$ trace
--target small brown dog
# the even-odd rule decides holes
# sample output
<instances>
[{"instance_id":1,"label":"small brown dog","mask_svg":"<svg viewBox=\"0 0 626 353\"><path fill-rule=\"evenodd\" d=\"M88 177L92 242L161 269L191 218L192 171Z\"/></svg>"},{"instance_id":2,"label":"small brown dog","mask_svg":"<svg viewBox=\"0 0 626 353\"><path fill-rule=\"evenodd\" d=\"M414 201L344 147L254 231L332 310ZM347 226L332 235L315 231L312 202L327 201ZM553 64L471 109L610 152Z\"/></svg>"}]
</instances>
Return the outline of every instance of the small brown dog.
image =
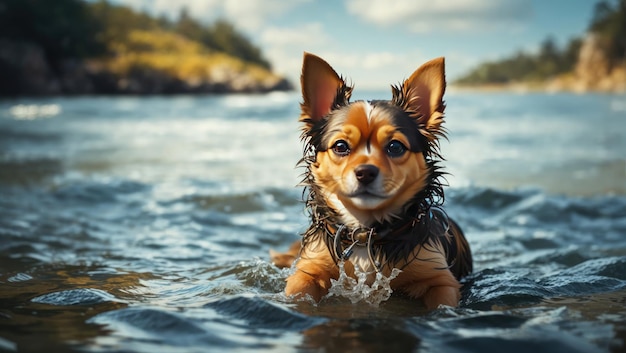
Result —
<instances>
[{"instance_id":1,"label":"small brown dog","mask_svg":"<svg viewBox=\"0 0 626 353\"><path fill-rule=\"evenodd\" d=\"M308 294L317 301L327 294L332 280L339 277L339 263L343 261L346 274L355 278L355 268L371 273L368 280L374 281L374 271L389 276L393 268L402 269L401 273L391 282L392 289L414 298L421 298L428 309L442 305L457 306L460 298L458 279L472 272L472 258L468 244L459 226L447 216L440 207L444 199L438 139L446 134L442 127L444 106L442 99L445 89L444 58L429 61L416 70L400 87L392 86L392 101L377 100L349 102L352 90L327 62L313 54L305 53L301 79L303 100L300 120L304 125L302 136L305 146L304 156L300 163L305 167L306 204L311 218L311 225L303 235L303 241L293 245L287 253L271 253L272 260L278 267L288 267L296 260L296 270L287 280L286 295L300 297Z\"/></svg>"}]
</instances>

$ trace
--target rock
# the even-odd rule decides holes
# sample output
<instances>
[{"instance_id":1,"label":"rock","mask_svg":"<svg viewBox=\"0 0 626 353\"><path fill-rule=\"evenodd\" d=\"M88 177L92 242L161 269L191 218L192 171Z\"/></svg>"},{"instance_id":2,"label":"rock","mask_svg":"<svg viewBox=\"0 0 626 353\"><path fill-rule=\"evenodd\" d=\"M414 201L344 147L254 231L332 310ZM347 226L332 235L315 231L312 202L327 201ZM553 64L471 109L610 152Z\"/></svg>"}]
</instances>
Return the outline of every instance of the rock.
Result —
<instances>
[{"instance_id":1,"label":"rock","mask_svg":"<svg viewBox=\"0 0 626 353\"><path fill-rule=\"evenodd\" d=\"M608 58L601 46L599 37L591 33L584 38L584 39L580 49L577 63L574 72L574 74L580 86L579 90L587 90L591 89L600 81L610 73L610 67Z\"/></svg>"},{"instance_id":2,"label":"rock","mask_svg":"<svg viewBox=\"0 0 626 353\"><path fill-rule=\"evenodd\" d=\"M588 33L584 39L580 50L578 60L574 72L574 85L573 90L582 92L587 91L626 91L626 68L622 66L612 65L610 59L605 50L599 37L592 33Z\"/></svg>"},{"instance_id":3,"label":"rock","mask_svg":"<svg viewBox=\"0 0 626 353\"><path fill-rule=\"evenodd\" d=\"M209 78L183 80L168 75L164 72L149 68L135 69L123 76L117 75L108 70L101 62L94 60L65 59L54 68L47 59L43 48L35 44L0 39L0 96L80 94L157 94L200 93L231 93L244 92L255 93L293 89L291 83L285 79L274 75L261 79L246 71L237 71L230 67L222 67L218 66L213 69Z\"/></svg>"},{"instance_id":4,"label":"rock","mask_svg":"<svg viewBox=\"0 0 626 353\"><path fill-rule=\"evenodd\" d=\"M37 45L33 43L12 41L0 38L0 75L3 79L0 82L0 94L7 95L14 95L27 94L31 95L52 94L57 94L61 92L61 87L60 83L53 73L46 59L43 49Z\"/></svg>"}]
</instances>

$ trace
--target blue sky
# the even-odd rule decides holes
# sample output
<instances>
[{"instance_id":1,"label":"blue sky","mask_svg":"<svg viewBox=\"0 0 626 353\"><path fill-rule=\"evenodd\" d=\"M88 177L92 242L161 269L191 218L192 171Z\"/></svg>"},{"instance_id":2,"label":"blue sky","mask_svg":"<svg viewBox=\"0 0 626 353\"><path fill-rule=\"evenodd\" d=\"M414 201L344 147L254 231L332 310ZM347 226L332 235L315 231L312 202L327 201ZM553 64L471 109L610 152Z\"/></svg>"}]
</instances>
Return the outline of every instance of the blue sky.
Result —
<instances>
[{"instance_id":1,"label":"blue sky","mask_svg":"<svg viewBox=\"0 0 626 353\"><path fill-rule=\"evenodd\" d=\"M595 0L336 0L177 0L114 0L142 11L174 18L178 16L181 6L185 6L193 17L208 22L220 16L231 21L255 43L272 63L275 71L297 82L301 65L302 51L308 51L323 57L341 74L355 84L356 88L383 89L406 78L422 63L432 58L446 56L447 80L452 80L483 61L501 58L520 50L536 50L544 39L551 35L561 46L574 37L583 35L592 17Z\"/></svg>"}]
</instances>

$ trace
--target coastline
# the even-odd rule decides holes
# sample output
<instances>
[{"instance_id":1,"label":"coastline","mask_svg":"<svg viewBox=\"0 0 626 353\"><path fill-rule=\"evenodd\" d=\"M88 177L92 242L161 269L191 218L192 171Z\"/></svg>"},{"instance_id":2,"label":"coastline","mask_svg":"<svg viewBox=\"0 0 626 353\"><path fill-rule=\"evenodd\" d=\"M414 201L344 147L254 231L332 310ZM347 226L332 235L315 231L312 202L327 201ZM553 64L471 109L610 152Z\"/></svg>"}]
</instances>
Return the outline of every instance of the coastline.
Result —
<instances>
[{"instance_id":1,"label":"coastline","mask_svg":"<svg viewBox=\"0 0 626 353\"><path fill-rule=\"evenodd\" d=\"M293 90L293 84L285 78L258 66L224 54L210 54L198 55L196 71L182 76L171 68L179 66L182 55L172 58L164 65L148 61L151 57L138 57L145 62L137 61L137 54L129 60L123 56L117 56L126 65L121 68L117 59L66 59L54 64L48 60L42 47L32 43L12 41L0 38L0 77L0 97L29 97L67 95L110 95L201 94L256 93Z\"/></svg>"},{"instance_id":2,"label":"coastline","mask_svg":"<svg viewBox=\"0 0 626 353\"><path fill-rule=\"evenodd\" d=\"M529 92L542 93L556 93L563 92L583 94L588 93L619 94L626 94L626 69L614 69L614 74L606 76L594 81L581 78L571 73L548 79L544 81L520 82L495 83L475 84L465 84L451 83L449 86L450 91L465 92L512 92L525 93Z\"/></svg>"}]
</instances>

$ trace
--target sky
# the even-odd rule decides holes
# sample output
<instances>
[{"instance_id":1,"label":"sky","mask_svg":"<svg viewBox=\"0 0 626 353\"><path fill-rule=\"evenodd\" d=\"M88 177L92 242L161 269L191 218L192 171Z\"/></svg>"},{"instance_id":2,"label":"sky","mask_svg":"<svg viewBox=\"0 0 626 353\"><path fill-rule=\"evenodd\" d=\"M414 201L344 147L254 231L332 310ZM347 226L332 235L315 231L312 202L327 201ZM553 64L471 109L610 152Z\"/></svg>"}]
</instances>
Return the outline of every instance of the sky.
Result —
<instances>
[{"instance_id":1,"label":"sky","mask_svg":"<svg viewBox=\"0 0 626 353\"><path fill-rule=\"evenodd\" d=\"M311 52L325 59L335 70L358 88L384 89L405 79L424 62L440 56L445 57L448 82L454 80L481 63L506 57L520 50L535 51L546 38L551 37L560 45L565 45L570 39L584 35L592 16L596 0L319 0L114 0L141 11L176 19L182 6L186 7L191 16L207 24L218 18L224 18L230 21L254 43L260 47L265 56L272 64L274 71L285 76L297 84L299 80L303 51Z\"/></svg>"}]
</instances>

